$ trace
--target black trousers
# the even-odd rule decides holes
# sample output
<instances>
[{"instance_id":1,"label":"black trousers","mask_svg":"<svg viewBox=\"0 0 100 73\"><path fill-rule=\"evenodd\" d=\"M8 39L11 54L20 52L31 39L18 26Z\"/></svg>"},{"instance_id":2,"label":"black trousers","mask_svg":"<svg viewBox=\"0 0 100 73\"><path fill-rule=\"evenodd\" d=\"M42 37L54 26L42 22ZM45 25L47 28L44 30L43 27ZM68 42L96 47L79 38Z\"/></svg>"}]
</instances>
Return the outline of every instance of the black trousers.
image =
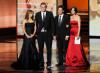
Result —
<instances>
[{"instance_id":1,"label":"black trousers","mask_svg":"<svg viewBox=\"0 0 100 73\"><path fill-rule=\"evenodd\" d=\"M58 53L58 63L64 64L62 63L65 62L65 59L67 51L69 40L67 41L66 42L65 38L59 37L58 39L57 37L57 41Z\"/></svg>"},{"instance_id":2,"label":"black trousers","mask_svg":"<svg viewBox=\"0 0 100 73\"><path fill-rule=\"evenodd\" d=\"M38 39L39 52L40 62L40 63L44 64L43 50L44 48L44 41L46 43L47 53L47 64L50 65L51 63L51 59L52 51L51 47L52 49L52 36L49 36L47 32L40 32L37 39Z\"/></svg>"}]
</instances>

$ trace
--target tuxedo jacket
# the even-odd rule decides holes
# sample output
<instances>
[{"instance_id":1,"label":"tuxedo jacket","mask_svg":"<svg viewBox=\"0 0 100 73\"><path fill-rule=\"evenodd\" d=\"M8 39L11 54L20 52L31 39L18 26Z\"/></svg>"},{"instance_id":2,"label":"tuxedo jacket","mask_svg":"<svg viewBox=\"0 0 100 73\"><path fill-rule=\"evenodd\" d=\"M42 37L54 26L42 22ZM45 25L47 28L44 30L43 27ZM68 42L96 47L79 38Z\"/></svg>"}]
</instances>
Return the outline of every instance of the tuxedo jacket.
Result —
<instances>
[{"instance_id":1,"label":"tuxedo jacket","mask_svg":"<svg viewBox=\"0 0 100 73\"><path fill-rule=\"evenodd\" d=\"M70 36L70 27L71 29L70 24L70 17L68 15L64 14L63 16L61 25L59 27L58 21L59 15L55 16L55 20L56 28L56 33L57 39L61 38L65 39L66 36ZM66 25L70 25L69 26L67 29Z\"/></svg>"},{"instance_id":2,"label":"tuxedo jacket","mask_svg":"<svg viewBox=\"0 0 100 73\"><path fill-rule=\"evenodd\" d=\"M37 30L36 34L39 35L37 34L41 33L41 30L44 26L45 31L46 29L49 36L50 35L51 37L52 34L55 35L55 26L54 17L52 13L53 12L47 11L46 12L46 16L43 22L42 20L41 11L37 13L36 12L35 18L36 22Z\"/></svg>"}]
</instances>

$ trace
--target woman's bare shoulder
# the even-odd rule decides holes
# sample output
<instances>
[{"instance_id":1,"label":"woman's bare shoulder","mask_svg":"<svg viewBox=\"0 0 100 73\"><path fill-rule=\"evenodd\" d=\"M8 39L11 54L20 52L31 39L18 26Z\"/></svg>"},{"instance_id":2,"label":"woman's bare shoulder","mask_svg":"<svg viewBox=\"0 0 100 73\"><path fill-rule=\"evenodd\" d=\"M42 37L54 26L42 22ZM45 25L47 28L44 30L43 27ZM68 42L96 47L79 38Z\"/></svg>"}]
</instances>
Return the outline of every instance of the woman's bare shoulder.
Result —
<instances>
[{"instance_id":1,"label":"woman's bare shoulder","mask_svg":"<svg viewBox=\"0 0 100 73\"><path fill-rule=\"evenodd\" d=\"M23 23L26 23L28 21L25 19L24 18Z\"/></svg>"}]
</instances>

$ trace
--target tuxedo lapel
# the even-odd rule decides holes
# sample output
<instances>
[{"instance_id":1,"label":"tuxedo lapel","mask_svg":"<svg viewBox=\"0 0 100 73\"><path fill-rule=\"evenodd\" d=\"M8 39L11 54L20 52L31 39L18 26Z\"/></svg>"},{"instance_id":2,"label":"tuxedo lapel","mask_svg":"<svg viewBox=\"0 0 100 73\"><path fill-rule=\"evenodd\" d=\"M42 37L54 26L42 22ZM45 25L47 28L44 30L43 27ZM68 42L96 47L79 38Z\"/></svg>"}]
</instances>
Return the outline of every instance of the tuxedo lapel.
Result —
<instances>
[{"instance_id":1,"label":"tuxedo lapel","mask_svg":"<svg viewBox=\"0 0 100 73\"><path fill-rule=\"evenodd\" d=\"M42 20L41 12L39 14L40 18L41 22Z\"/></svg>"},{"instance_id":2,"label":"tuxedo lapel","mask_svg":"<svg viewBox=\"0 0 100 73\"><path fill-rule=\"evenodd\" d=\"M58 17L59 17L58 15L56 21L57 19L57 26L58 24Z\"/></svg>"},{"instance_id":3,"label":"tuxedo lapel","mask_svg":"<svg viewBox=\"0 0 100 73\"><path fill-rule=\"evenodd\" d=\"M65 16L64 14L62 20L61 24L62 26Z\"/></svg>"},{"instance_id":4,"label":"tuxedo lapel","mask_svg":"<svg viewBox=\"0 0 100 73\"><path fill-rule=\"evenodd\" d=\"M45 20L47 18L48 14L47 10L46 13Z\"/></svg>"}]
</instances>

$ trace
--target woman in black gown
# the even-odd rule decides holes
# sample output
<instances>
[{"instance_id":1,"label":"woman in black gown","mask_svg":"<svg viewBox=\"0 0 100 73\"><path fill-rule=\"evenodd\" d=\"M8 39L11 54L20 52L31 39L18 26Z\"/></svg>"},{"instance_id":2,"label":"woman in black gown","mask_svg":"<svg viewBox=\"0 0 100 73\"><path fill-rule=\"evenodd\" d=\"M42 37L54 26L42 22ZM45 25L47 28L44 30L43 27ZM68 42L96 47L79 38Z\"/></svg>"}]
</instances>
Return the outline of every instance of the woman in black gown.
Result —
<instances>
[{"instance_id":1,"label":"woman in black gown","mask_svg":"<svg viewBox=\"0 0 100 73\"><path fill-rule=\"evenodd\" d=\"M22 70L37 69L39 68L39 58L37 48L36 50L35 39L36 27L35 20L33 18L33 11L31 10L27 10L24 21L23 22L23 26L24 38L21 52L19 57L16 63L15 61L12 65L11 63L11 67L15 68L13 69L17 69L20 70L18 69Z\"/></svg>"}]
</instances>

